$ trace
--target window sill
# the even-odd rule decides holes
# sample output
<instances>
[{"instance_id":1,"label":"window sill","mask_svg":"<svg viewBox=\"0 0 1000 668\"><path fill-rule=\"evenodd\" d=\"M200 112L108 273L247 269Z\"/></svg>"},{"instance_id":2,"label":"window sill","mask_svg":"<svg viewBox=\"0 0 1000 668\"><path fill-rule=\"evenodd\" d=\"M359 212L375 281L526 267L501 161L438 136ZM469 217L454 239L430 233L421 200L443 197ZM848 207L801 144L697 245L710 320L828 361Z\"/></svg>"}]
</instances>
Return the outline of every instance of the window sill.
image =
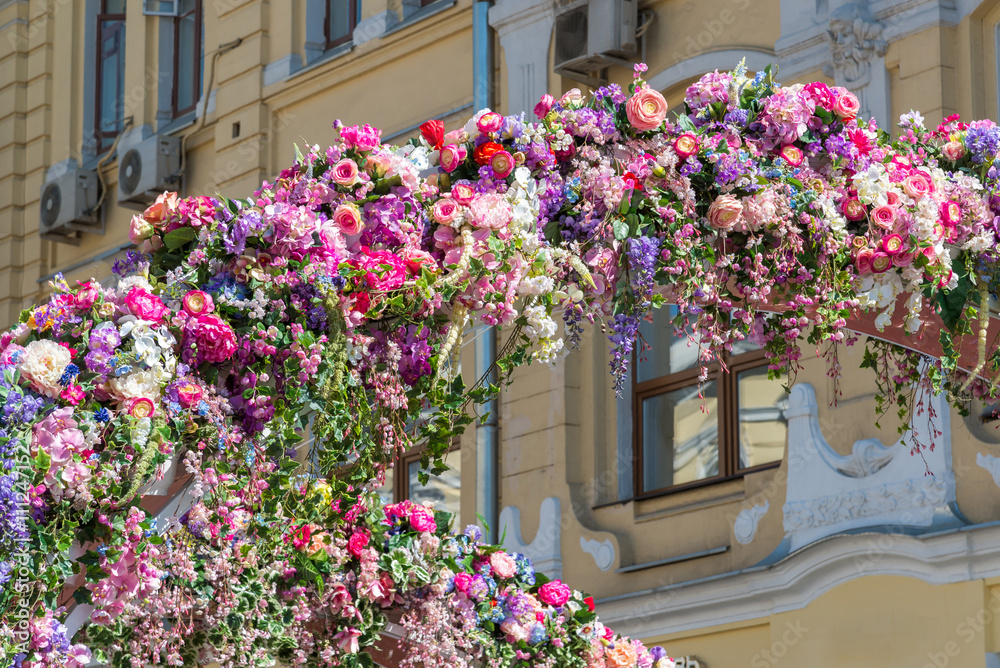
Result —
<instances>
[{"instance_id":1,"label":"window sill","mask_svg":"<svg viewBox=\"0 0 1000 668\"><path fill-rule=\"evenodd\" d=\"M313 61L290 73L279 81L289 81L306 74L327 64L351 52L356 46L350 41L323 52L322 54Z\"/></svg>"},{"instance_id":2,"label":"window sill","mask_svg":"<svg viewBox=\"0 0 1000 668\"><path fill-rule=\"evenodd\" d=\"M385 37L399 31L406 29L414 24L448 9L455 5L458 0L437 0L437 1L420 8L402 21L385 32L381 37Z\"/></svg>"}]
</instances>

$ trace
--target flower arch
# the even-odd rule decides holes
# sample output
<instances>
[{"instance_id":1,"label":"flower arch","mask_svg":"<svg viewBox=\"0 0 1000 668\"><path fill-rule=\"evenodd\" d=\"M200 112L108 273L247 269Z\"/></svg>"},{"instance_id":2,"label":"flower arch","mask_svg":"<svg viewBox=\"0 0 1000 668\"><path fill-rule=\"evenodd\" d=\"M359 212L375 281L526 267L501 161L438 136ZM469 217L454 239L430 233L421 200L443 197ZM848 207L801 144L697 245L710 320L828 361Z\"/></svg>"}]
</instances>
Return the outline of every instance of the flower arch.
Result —
<instances>
[{"instance_id":1,"label":"flower arch","mask_svg":"<svg viewBox=\"0 0 1000 668\"><path fill-rule=\"evenodd\" d=\"M475 527L453 534L448 515L408 502L383 506L374 492L395 452L420 441L426 468L439 470L452 438L473 420L466 408L498 392L498 385L463 386L454 361L469 321L503 326L507 334L497 367L502 381L518 363L555 361L580 337L585 323L602 321L611 343L611 372L620 384L631 360L639 320L664 303L678 304L677 327L692 326L703 364L746 337L765 347L774 373L795 373L802 342L826 348L836 371L835 347L869 332L867 364L878 371L880 397L896 400L924 387L949 393L957 406L997 394L997 322L989 313L998 277L1000 129L987 120L964 125L955 117L928 131L916 112L904 115L897 139L857 116L858 101L849 91L820 84L781 87L768 67L752 76L742 65L729 74L710 73L688 89L685 107L669 119L664 98L637 76L627 92L615 85L538 102L536 123L483 109L462 128L448 132L438 120L421 125L421 138L401 147L383 145L376 128L336 124L337 144L305 147L293 165L244 200L164 194L131 224L138 251L116 265L117 286L53 284L52 297L0 338L0 460L0 636L6 665L81 667L93 656L112 665L372 665L371 648L391 618L409 643L406 665L466 664L479 658L491 665L670 668L669 657L600 625L588 596L536 572L526 558L483 543ZM62 621L73 604L89 621L72 639ZM180 473L172 485L160 480L168 465ZM295 448L310 437L309 458Z\"/></svg>"}]
</instances>

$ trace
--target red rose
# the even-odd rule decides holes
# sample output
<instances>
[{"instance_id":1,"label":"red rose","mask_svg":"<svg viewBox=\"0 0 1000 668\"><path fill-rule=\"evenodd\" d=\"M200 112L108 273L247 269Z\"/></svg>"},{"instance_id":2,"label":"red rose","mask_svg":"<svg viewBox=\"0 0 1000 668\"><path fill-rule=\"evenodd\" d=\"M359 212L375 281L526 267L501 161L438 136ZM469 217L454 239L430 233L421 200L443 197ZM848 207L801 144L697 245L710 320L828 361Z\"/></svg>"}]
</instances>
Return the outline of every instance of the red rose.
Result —
<instances>
[{"instance_id":1,"label":"red rose","mask_svg":"<svg viewBox=\"0 0 1000 668\"><path fill-rule=\"evenodd\" d=\"M583 599L585 604L590 612L594 612L595 608L594 600L592 596L588 596Z\"/></svg>"},{"instance_id":2,"label":"red rose","mask_svg":"<svg viewBox=\"0 0 1000 668\"><path fill-rule=\"evenodd\" d=\"M429 120L419 126L422 135L433 148L439 149L443 143L444 133L444 123L439 120Z\"/></svg>"},{"instance_id":3,"label":"red rose","mask_svg":"<svg viewBox=\"0 0 1000 668\"><path fill-rule=\"evenodd\" d=\"M480 165L486 166L485 165L490 164L493 154L504 149L501 145L495 142L487 142L475 148L473 155L475 161Z\"/></svg>"}]
</instances>

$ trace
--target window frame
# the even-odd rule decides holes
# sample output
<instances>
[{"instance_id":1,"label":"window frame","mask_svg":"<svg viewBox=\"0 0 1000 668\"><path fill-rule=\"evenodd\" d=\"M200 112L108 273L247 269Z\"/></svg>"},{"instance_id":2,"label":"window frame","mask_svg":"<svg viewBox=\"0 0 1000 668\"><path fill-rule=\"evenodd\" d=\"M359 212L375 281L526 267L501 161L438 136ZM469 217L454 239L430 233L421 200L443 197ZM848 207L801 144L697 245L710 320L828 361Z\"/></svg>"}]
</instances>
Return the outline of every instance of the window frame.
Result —
<instances>
[{"instance_id":1,"label":"window frame","mask_svg":"<svg viewBox=\"0 0 1000 668\"><path fill-rule=\"evenodd\" d=\"M388 470L392 472L393 477L392 484L392 503L400 503L410 498L409 473L409 466L414 462L419 462L425 448L421 446L414 446L402 453L396 454L392 459L392 467ZM461 439L455 437L445 457L461 450ZM457 522L461 517L456 517Z\"/></svg>"},{"instance_id":2,"label":"window frame","mask_svg":"<svg viewBox=\"0 0 1000 668\"><path fill-rule=\"evenodd\" d=\"M353 41L353 33L359 22L359 0L347 0L349 12L349 29L347 34L335 39L331 39L330 30L330 7L332 0L324 0L324 31L325 49L328 50Z\"/></svg>"},{"instance_id":3,"label":"window frame","mask_svg":"<svg viewBox=\"0 0 1000 668\"><path fill-rule=\"evenodd\" d=\"M770 362L764 350L754 350L734 355L723 351L721 362L717 360L708 365L708 375L706 382L714 380L717 384L717 397L716 418L718 422L718 447L719 473L711 477L649 490L644 488L643 417L643 401L671 391L699 385L700 365L637 383L638 355L633 353L631 398L632 402L633 480L634 499L639 500L658 497L712 485L741 478L748 474L779 467L784 458L746 468L739 468L739 404L738 381L739 373L765 366Z\"/></svg>"},{"instance_id":4,"label":"window frame","mask_svg":"<svg viewBox=\"0 0 1000 668\"><path fill-rule=\"evenodd\" d=\"M194 8L188 12L180 14L180 6L178 2L178 12L173 18L172 90L171 95L171 112L174 119L194 111L201 99L203 92L203 67L204 17L202 0L194 0ZM180 32L181 22L190 14L194 14L194 30L195 34L193 60L192 85L192 104L182 109L178 109L179 97L179 90L182 78L182 74L180 70Z\"/></svg>"},{"instance_id":5,"label":"window frame","mask_svg":"<svg viewBox=\"0 0 1000 668\"><path fill-rule=\"evenodd\" d=\"M104 26L106 22L118 21L119 25L114 28L121 33L119 49L119 56L124 61L125 42L127 37L126 28L127 14L123 13L115 14L107 13L107 0L100 0L97 17L95 48L96 52L95 71L95 106L94 129L97 155L109 149L121 131L118 127L112 131L104 130L102 123L102 104L104 85ZM124 121L124 76L122 72L119 83L121 88L121 108L122 116L118 121Z\"/></svg>"}]
</instances>

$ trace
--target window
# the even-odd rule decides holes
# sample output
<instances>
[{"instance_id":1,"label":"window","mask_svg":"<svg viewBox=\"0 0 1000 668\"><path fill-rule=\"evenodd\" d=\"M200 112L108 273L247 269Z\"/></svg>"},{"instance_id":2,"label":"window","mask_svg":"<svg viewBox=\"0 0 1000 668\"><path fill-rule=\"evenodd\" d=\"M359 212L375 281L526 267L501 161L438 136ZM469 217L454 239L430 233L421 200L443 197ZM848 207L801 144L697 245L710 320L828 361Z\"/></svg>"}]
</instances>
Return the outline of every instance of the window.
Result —
<instances>
[{"instance_id":1,"label":"window","mask_svg":"<svg viewBox=\"0 0 1000 668\"><path fill-rule=\"evenodd\" d=\"M445 460L450 469L439 476L431 475L427 485L421 485L418 476L420 470L420 450L413 449L396 458L393 468L386 470L384 484L378 491L385 503L391 503L409 499L417 503L429 503L437 510L448 512L455 515L455 522L460 521L460 505L462 463L457 442Z\"/></svg>"},{"instance_id":2,"label":"window","mask_svg":"<svg viewBox=\"0 0 1000 668\"><path fill-rule=\"evenodd\" d=\"M326 48L328 49L351 41L353 37L353 31L358 21L358 0L327 0L325 24Z\"/></svg>"},{"instance_id":3,"label":"window","mask_svg":"<svg viewBox=\"0 0 1000 668\"><path fill-rule=\"evenodd\" d=\"M202 4L201 0L180 0L177 15L173 20L174 48L172 110L175 117L193 110L200 98L202 90L203 54L203 37Z\"/></svg>"},{"instance_id":4,"label":"window","mask_svg":"<svg viewBox=\"0 0 1000 668\"><path fill-rule=\"evenodd\" d=\"M699 387L698 347L686 337L677 337L670 322L677 313L674 307L664 307L654 313L653 322L640 325L640 332L652 348L641 355L634 367L633 402L635 491L638 497L683 489L739 476L749 471L778 465L783 455L787 433L787 423L783 414L786 398L782 380L767 380L767 357L746 341L724 357L729 373L723 372L719 363L710 366L708 380Z\"/></svg>"},{"instance_id":5,"label":"window","mask_svg":"<svg viewBox=\"0 0 1000 668\"><path fill-rule=\"evenodd\" d=\"M110 147L118 133L123 130L124 116L124 93L126 0L102 0L97 20L97 59L95 132L98 153Z\"/></svg>"}]
</instances>

